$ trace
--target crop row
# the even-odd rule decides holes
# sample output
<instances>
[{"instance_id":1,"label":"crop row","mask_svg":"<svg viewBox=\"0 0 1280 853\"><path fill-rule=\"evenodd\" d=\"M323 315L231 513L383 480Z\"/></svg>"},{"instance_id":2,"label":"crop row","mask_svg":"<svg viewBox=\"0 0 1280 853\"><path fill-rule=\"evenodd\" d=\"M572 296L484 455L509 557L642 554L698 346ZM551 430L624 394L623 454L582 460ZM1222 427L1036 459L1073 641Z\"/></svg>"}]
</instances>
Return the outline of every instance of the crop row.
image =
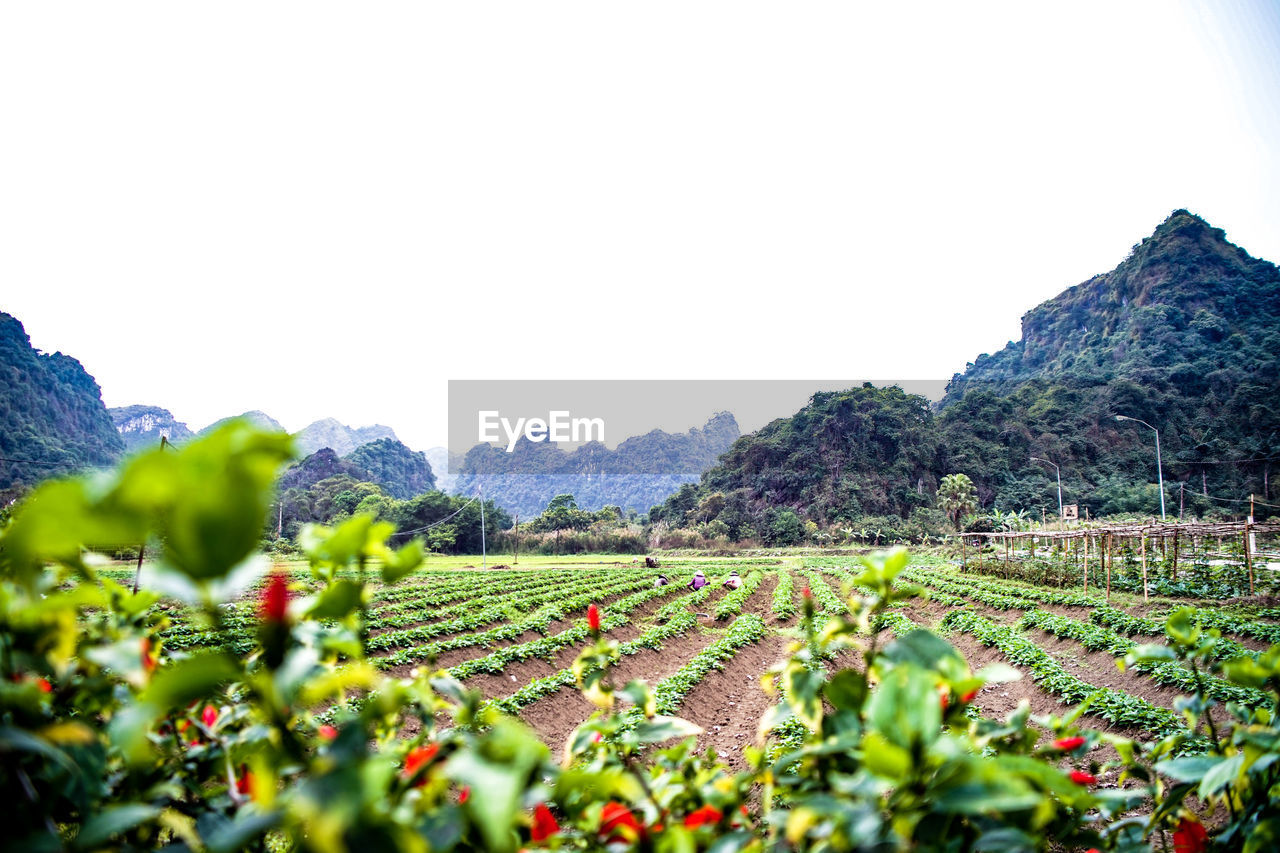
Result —
<instances>
[{"instance_id":1,"label":"crop row","mask_svg":"<svg viewBox=\"0 0 1280 853\"><path fill-rule=\"evenodd\" d=\"M838 597L826 582L822 574L813 570L806 570L804 574L807 585L817 605L819 611L828 615L839 615L848 613L848 605Z\"/></svg>"},{"instance_id":2,"label":"crop row","mask_svg":"<svg viewBox=\"0 0 1280 853\"><path fill-rule=\"evenodd\" d=\"M754 614L745 614L738 617L729 628L725 635L704 648L678 671L657 684L653 690L658 714L673 714L690 690L700 682L711 669L723 669L724 662L732 658L740 647L758 641L765 636L767 629L762 619Z\"/></svg>"},{"instance_id":3,"label":"crop row","mask_svg":"<svg viewBox=\"0 0 1280 853\"><path fill-rule=\"evenodd\" d=\"M565 668L550 676L535 679L507 697L492 700L491 704L506 713L513 714L537 700L575 683L575 677L572 668ZM686 609L680 611L665 624L653 626L634 640L619 644L619 653L623 655L633 655L645 649L660 649L664 640L684 633L697 625L697 618Z\"/></svg>"},{"instance_id":4,"label":"crop row","mask_svg":"<svg viewBox=\"0 0 1280 853\"><path fill-rule=\"evenodd\" d=\"M1077 593L1066 593L1025 585L981 580L973 576L933 571L927 572L916 569L908 569L902 574L905 578L915 583L938 588L946 592L973 599L1000 610L1027 609L1043 604L1083 607L1093 607L1105 605L1102 600Z\"/></svg>"},{"instance_id":5,"label":"crop row","mask_svg":"<svg viewBox=\"0 0 1280 853\"><path fill-rule=\"evenodd\" d=\"M971 610L955 610L942 621L944 627L970 634L984 645L997 647L1010 661L1028 668L1034 681L1047 691L1060 697L1070 705L1088 701L1089 712L1118 725L1140 728L1162 736L1183 730L1185 726L1182 716L1169 709L1154 705L1138 697L1108 688L1101 688L1084 681L1069 673L1050 655L1015 629L998 624Z\"/></svg>"},{"instance_id":6,"label":"crop row","mask_svg":"<svg viewBox=\"0 0 1280 853\"><path fill-rule=\"evenodd\" d=\"M762 572L757 570L748 574L739 588L729 592L721 598L715 612L715 617L719 622L741 613L742 607L748 598L755 592L762 580L763 576Z\"/></svg>"},{"instance_id":7,"label":"crop row","mask_svg":"<svg viewBox=\"0 0 1280 853\"><path fill-rule=\"evenodd\" d=\"M463 662L447 670L447 674L461 681L480 672L501 672L510 661L549 656L560 649L584 640L589 636L589 628L584 618L564 631L526 643L500 649L485 657ZM534 680L507 699L495 699L490 702L511 713L543 696L575 682L572 670L567 668L551 676ZM652 598L670 594L674 589L669 586L642 590L615 603L608 608L601 623L601 630L605 632L621 627L630 621L629 613ZM652 629L629 643L621 644L620 649L629 649L625 653L632 654L644 647L657 647L662 639L680 633L697 624L696 618L685 609L665 625ZM338 711L337 705L317 715L317 722L332 723ZM371 696L353 697L347 700L348 708L359 709ZM382 669L393 665L391 656L373 660ZM670 604L687 604L691 599L704 591L700 590ZM424 652L419 659L424 659L429 656Z\"/></svg>"},{"instance_id":8,"label":"crop row","mask_svg":"<svg viewBox=\"0 0 1280 853\"><path fill-rule=\"evenodd\" d=\"M510 619L514 602L500 600L470 614L408 628L386 632L369 638L367 648L372 651L392 649L428 640L442 635L466 632L490 623ZM606 586L587 579L577 584L520 600L518 609L527 610L540 605L546 605L539 613L546 623L560 617L554 614L567 612L569 603L585 597L582 607L609 595L629 592L649 584L641 577Z\"/></svg>"},{"instance_id":9,"label":"crop row","mask_svg":"<svg viewBox=\"0 0 1280 853\"><path fill-rule=\"evenodd\" d=\"M473 599L487 590L492 591L496 581L503 592L513 596L522 591L554 586L571 576L579 573L564 570L552 573L558 577L550 579L531 573L524 577L504 576L501 580L472 572L438 587L427 584L412 585L395 590L402 595L412 595L417 601L411 603L383 602L384 606L378 614L380 624L394 627L398 624L412 624L422 619L407 614L459 599ZM215 629L202 624L202 617L191 610L184 608L169 614L174 623L162 633L166 646L172 650L200 646L225 648L240 654L254 648L253 636L258 620L254 598L250 595L250 601L223 607L219 614L219 624ZM465 602L452 610L440 609L440 618L463 610L469 604ZM397 612L406 613L403 617L390 615Z\"/></svg>"},{"instance_id":10,"label":"crop row","mask_svg":"<svg viewBox=\"0 0 1280 853\"><path fill-rule=\"evenodd\" d=\"M498 577L476 574L468 581L444 585L422 584L403 589L391 588L404 594L391 598L376 594L373 598L375 612L381 613L385 611L404 612L431 607L441 607L459 602L465 602L479 594L493 594L510 595L522 592L539 590L575 580L584 576L582 572L564 570L560 571L529 573L523 577Z\"/></svg>"},{"instance_id":11,"label":"crop row","mask_svg":"<svg viewBox=\"0 0 1280 853\"><path fill-rule=\"evenodd\" d=\"M1203 628L1215 628L1227 633L1250 637L1273 644L1280 642L1280 625L1266 622L1253 617L1248 617L1212 608L1196 608L1195 619Z\"/></svg>"},{"instance_id":12,"label":"crop row","mask_svg":"<svg viewBox=\"0 0 1280 853\"><path fill-rule=\"evenodd\" d=\"M1161 620L1139 617L1111 607L1099 607L1089 614L1090 622L1110 628L1124 635L1142 635L1163 636L1165 632L1165 623ZM1229 638L1220 638L1213 655L1218 659L1226 659L1243 656L1252 656L1256 657L1258 653Z\"/></svg>"},{"instance_id":13,"label":"crop row","mask_svg":"<svg viewBox=\"0 0 1280 853\"><path fill-rule=\"evenodd\" d=\"M1024 627L1038 628L1056 636L1076 641L1090 651L1103 651L1115 657L1122 657L1135 648L1137 643L1107 628L1039 610L1032 610L1024 614L1020 624ZM1151 678L1158 683L1175 687L1188 693L1196 693L1196 679L1192 672L1175 662L1166 661L1157 663L1140 663L1131 668L1136 671L1149 673ZM1265 705L1268 701L1266 693L1209 676L1200 676L1206 695L1222 701L1232 701L1256 705Z\"/></svg>"},{"instance_id":14,"label":"crop row","mask_svg":"<svg viewBox=\"0 0 1280 853\"><path fill-rule=\"evenodd\" d=\"M598 592L586 591L570 596L523 619L507 623L489 631L455 637L429 644L400 649L388 655L372 659L375 665L384 669L428 660L446 650L482 645L517 637L530 630L545 633L549 624L598 600ZM497 650L488 656L461 664L454 674L461 679L478 672L500 672L509 661L549 655L555 651L586 636L585 621L554 635ZM618 627L627 622L627 614L652 599L671 594L671 587L646 587L612 604L608 609L608 627Z\"/></svg>"},{"instance_id":15,"label":"crop row","mask_svg":"<svg viewBox=\"0 0 1280 853\"><path fill-rule=\"evenodd\" d=\"M911 576L907 579L932 589L936 589L944 593L963 597L974 600L998 610L1028 610L1038 607L1038 603L1028 599L982 589L973 588L938 577Z\"/></svg>"},{"instance_id":16,"label":"crop row","mask_svg":"<svg viewBox=\"0 0 1280 853\"><path fill-rule=\"evenodd\" d=\"M794 587L792 575L789 571L783 569L778 572L778 581L773 594L772 605L772 611L779 620L791 619L796 613L796 608L794 600Z\"/></svg>"}]
</instances>

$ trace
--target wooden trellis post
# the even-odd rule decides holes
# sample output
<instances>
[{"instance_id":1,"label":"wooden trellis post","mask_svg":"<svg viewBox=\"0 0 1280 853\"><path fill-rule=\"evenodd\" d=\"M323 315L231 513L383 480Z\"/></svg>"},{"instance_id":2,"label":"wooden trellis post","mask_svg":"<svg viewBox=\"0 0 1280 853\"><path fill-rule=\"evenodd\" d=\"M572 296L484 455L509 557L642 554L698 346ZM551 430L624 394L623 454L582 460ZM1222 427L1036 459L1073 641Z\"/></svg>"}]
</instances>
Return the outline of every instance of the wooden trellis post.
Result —
<instances>
[{"instance_id":1,"label":"wooden trellis post","mask_svg":"<svg viewBox=\"0 0 1280 853\"><path fill-rule=\"evenodd\" d=\"M1179 543L1180 531L1176 530L1174 532L1172 553L1173 557L1171 566L1172 570L1172 581L1177 582L1177 569L1179 553Z\"/></svg>"},{"instance_id":2,"label":"wooden trellis post","mask_svg":"<svg viewBox=\"0 0 1280 853\"><path fill-rule=\"evenodd\" d=\"M1090 537L1086 534L1084 538L1084 594L1088 595L1089 569L1089 543Z\"/></svg>"},{"instance_id":3,"label":"wooden trellis post","mask_svg":"<svg viewBox=\"0 0 1280 853\"><path fill-rule=\"evenodd\" d=\"M1146 536L1145 532L1141 536L1140 543L1140 547L1142 571L1144 595L1144 602L1149 601L1148 588L1147 563L1146 552Z\"/></svg>"},{"instance_id":4,"label":"wooden trellis post","mask_svg":"<svg viewBox=\"0 0 1280 853\"><path fill-rule=\"evenodd\" d=\"M1249 589L1250 596L1254 595L1254 579L1252 565L1252 558L1249 537L1249 529L1250 525L1246 523L1243 538L1244 553L1248 575Z\"/></svg>"},{"instance_id":5,"label":"wooden trellis post","mask_svg":"<svg viewBox=\"0 0 1280 853\"><path fill-rule=\"evenodd\" d=\"M1105 554L1103 560L1105 570L1106 586L1106 601L1108 605L1110 601L1111 587L1111 564L1112 560L1111 549L1111 534L1107 533L1104 538L1105 548Z\"/></svg>"}]
</instances>

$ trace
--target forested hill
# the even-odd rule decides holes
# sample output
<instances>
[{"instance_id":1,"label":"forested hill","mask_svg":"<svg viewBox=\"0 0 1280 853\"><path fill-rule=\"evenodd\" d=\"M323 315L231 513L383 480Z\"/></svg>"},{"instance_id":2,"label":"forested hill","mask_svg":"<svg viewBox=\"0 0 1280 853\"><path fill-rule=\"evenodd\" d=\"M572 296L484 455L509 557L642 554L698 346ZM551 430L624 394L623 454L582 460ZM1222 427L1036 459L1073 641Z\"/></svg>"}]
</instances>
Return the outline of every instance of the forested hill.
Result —
<instances>
[{"instance_id":1,"label":"forested hill","mask_svg":"<svg viewBox=\"0 0 1280 853\"><path fill-rule=\"evenodd\" d=\"M454 491L460 495L474 495L483 481L485 496L509 511L530 519L543 511L553 496L572 493L583 510L596 510L608 505L643 511L670 495L683 484L697 481L699 474L708 469L741 433L736 420L731 413L722 412L712 416L704 426L675 434L657 430L621 441L614 451L599 442L589 442L568 453L549 443L533 443L521 438L511 453L489 445L478 445L469 451L460 464Z\"/></svg>"},{"instance_id":2,"label":"forested hill","mask_svg":"<svg viewBox=\"0 0 1280 853\"><path fill-rule=\"evenodd\" d=\"M1227 241L1224 232L1185 210L1178 210L1142 241L1116 269L1074 286L1023 315L1022 338L993 355L982 355L950 383L943 407L961 398L966 390L984 383L999 383L1005 391L1034 378L1068 379L1096 383L1119 379L1170 381L1196 391L1192 373L1203 377L1226 368L1226 378L1235 384L1275 361L1280 343L1280 269Z\"/></svg>"},{"instance_id":3,"label":"forested hill","mask_svg":"<svg viewBox=\"0 0 1280 853\"><path fill-rule=\"evenodd\" d=\"M33 348L20 320L0 311L0 458L0 489L33 483L52 475L112 464L125 448L102 401L99 386L76 359L61 353L43 354Z\"/></svg>"},{"instance_id":4,"label":"forested hill","mask_svg":"<svg viewBox=\"0 0 1280 853\"><path fill-rule=\"evenodd\" d=\"M1280 503L1273 475L1280 456L1280 268L1250 256L1199 217L1179 209L1114 270L1078 285L1024 315L1022 339L996 354L981 356L951 383L938 411L930 411L926 400L890 388L816 395L802 411L739 440L720 465L652 511L653 517L677 526L722 521L734 532L745 530L766 537L785 510L823 525L855 523L870 516L907 517L934 504L937 480L948 473L965 473L975 481L983 508L1057 512L1055 470L1035 456L1060 466L1064 500L1098 514L1159 513L1153 432L1137 422L1116 420L1116 414L1141 419L1160 429L1168 512L1239 514L1249 493Z\"/></svg>"},{"instance_id":5,"label":"forested hill","mask_svg":"<svg viewBox=\"0 0 1280 853\"><path fill-rule=\"evenodd\" d=\"M1223 232L1184 210L1175 211L1114 270L1073 287L1023 316L1023 338L994 355L981 357L949 385L940 420L947 469L971 474L983 500L1006 509L1044 504L1053 469L1028 457L1043 457L1059 465L1068 502L1086 503L1094 511L1158 511L1159 495L1146 481L1155 482L1154 433L1140 423L1115 421L1116 414L1141 419L1159 430L1169 506L1191 500L1198 513L1211 508L1237 515L1248 494L1276 495L1271 475L1280 459L1280 269L1228 242Z\"/></svg>"}]
</instances>

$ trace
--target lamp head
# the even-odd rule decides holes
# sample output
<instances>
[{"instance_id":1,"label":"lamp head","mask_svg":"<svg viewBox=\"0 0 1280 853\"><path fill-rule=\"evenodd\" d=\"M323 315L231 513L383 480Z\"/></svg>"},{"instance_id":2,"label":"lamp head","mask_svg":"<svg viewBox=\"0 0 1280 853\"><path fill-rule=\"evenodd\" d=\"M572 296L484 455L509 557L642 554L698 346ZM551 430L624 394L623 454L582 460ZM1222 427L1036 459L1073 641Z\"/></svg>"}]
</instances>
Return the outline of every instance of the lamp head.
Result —
<instances>
[{"instance_id":1,"label":"lamp head","mask_svg":"<svg viewBox=\"0 0 1280 853\"><path fill-rule=\"evenodd\" d=\"M1114 420L1121 421L1128 421L1133 419L1127 416L1121 415L1116 415Z\"/></svg>"}]
</instances>

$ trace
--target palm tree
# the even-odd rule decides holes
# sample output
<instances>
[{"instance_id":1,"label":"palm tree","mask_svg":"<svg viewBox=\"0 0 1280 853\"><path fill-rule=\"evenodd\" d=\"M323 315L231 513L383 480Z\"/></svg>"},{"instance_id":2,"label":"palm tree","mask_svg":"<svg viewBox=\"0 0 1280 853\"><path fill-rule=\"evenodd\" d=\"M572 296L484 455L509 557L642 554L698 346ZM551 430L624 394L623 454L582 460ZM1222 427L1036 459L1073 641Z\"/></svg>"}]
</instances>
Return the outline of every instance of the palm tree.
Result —
<instances>
[{"instance_id":1,"label":"palm tree","mask_svg":"<svg viewBox=\"0 0 1280 853\"><path fill-rule=\"evenodd\" d=\"M966 514L974 511L977 507L977 497L974 485L968 476L962 473L948 475L942 478L937 492L939 507L950 517L958 533L961 528L961 518Z\"/></svg>"}]
</instances>

